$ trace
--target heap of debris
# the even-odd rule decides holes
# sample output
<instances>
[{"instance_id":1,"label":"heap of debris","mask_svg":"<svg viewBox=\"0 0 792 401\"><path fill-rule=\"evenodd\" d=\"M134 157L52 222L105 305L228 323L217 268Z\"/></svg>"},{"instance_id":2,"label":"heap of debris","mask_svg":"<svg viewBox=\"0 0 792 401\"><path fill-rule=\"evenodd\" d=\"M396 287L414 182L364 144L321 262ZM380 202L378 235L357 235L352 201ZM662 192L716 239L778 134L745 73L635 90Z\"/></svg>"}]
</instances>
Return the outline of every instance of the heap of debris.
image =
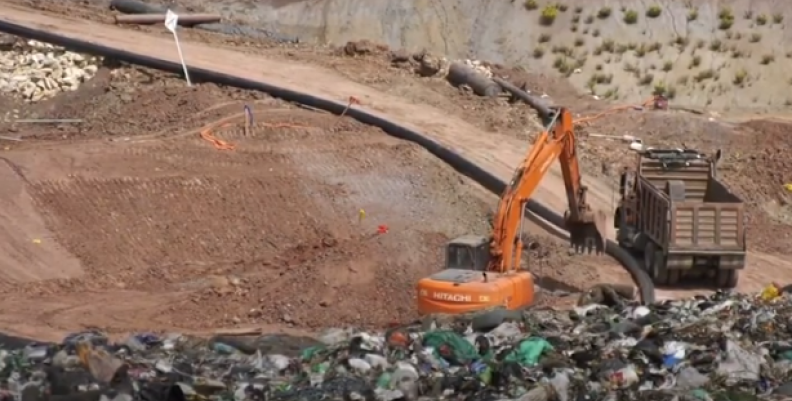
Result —
<instances>
[{"instance_id":1,"label":"heap of debris","mask_svg":"<svg viewBox=\"0 0 792 401\"><path fill-rule=\"evenodd\" d=\"M188 399L237 400L417 400L421 399L488 400L504 399L535 400L740 400L792 396L792 300L775 290L756 297L724 293L646 306L637 305L628 300L606 297L609 305L593 304L580 306L571 311L540 310L517 313L497 310L466 317L430 317L423 321L377 333L345 329L330 330L318 339L284 336L193 338L176 334L167 335L139 334L115 345L97 332L77 333L56 344L8 344L0 354L0 373L6 386L3 394L24 400L43 399L138 399L152 401L181 401Z\"/></svg>"}]
</instances>

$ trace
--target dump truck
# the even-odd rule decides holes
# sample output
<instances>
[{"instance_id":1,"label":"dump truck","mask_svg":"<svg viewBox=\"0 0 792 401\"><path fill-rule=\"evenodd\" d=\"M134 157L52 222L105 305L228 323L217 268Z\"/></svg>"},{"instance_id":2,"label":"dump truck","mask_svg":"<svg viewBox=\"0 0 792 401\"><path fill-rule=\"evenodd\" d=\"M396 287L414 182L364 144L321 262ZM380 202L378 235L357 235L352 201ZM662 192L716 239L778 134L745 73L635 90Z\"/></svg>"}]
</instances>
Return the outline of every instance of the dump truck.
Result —
<instances>
[{"instance_id":1,"label":"dump truck","mask_svg":"<svg viewBox=\"0 0 792 401\"><path fill-rule=\"evenodd\" d=\"M657 286L674 286L691 279L704 279L718 288L733 288L738 284L739 271L745 267L746 249L744 206L742 200L717 179L717 163L721 155L720 150L713 157L692 149L663 149L647 148L642 145L631 148L637 152L636 165L625 168L620 179L620 201L613 217L619 245L643 260L645 267Z\"/></svg>"}]
</instances>

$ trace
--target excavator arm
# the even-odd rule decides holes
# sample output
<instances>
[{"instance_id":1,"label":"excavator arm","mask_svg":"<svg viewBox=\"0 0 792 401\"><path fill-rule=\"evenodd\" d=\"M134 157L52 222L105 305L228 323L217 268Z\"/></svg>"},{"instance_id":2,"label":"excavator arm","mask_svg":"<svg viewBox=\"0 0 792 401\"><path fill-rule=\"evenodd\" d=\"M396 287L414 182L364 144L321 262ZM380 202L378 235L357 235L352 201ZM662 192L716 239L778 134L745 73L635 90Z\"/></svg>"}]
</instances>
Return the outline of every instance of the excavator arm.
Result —
<instances>
[{"instance_id":1,"label":"excavator arm","mask_svg":"<svg viewBox=\"0 0 792 401\"><path fill-rule=\"evenodd\" d=\"M570 232L570 241L575 250L579 252L596 250L600 254L605 246L607 215L603 212L593 213L586 199L587 188L583 185L576 150L576 141L571 113L565 108L556 109L549 119L547 128L539 135L527 156L517 168L502 196L498 208L490 248L491 256L487 270L498 272L510 272L519 268L523 246L522 231L526 204L553 163L556 159L560 161L569 208L565 214L566 229Z\"/></svg>"}]
</instances>

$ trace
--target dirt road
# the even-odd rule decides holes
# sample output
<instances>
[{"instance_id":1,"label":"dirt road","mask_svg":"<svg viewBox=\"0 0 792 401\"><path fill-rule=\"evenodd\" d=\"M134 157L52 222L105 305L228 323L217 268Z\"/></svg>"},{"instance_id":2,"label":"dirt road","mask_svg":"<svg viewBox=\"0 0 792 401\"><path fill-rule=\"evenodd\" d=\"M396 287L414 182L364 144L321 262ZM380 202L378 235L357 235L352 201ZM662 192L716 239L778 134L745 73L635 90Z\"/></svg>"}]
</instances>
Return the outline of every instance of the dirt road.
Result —
<instances>
[{"instance_id":1,"label":"dirt road","mask_svg":"<svg viewBox=\"0 0 792 401\"><path fill-rule=\"evenodd\" d=\"M353 95L362 101L362 107L418 129L504 179L509 177L513 168L524 155L525 142L516 138L480 130L473 126L425 104L417 104L341 77L336 73L319 67L213 48L202 44L189 42L184 44L184 52L191 64L195 66L266 81L285 87L341 101ZM9 5L1 18L13 22L61 33L65 35L119 47L165 59L176 61L171 39L165 35L156 35L134 32L96 23L47 14ZM536 194L536 199L561 212L566 202L559 171L555 169ZM771 267L763 263L761 272L755 268L750 268L746 278L742 283L744 289L751 289L767 282L766 271L777 276L792 270L785 262L772 258L759 257L765 261L773 260ZM588 180L594 207L610 210L612 193L609 185L600 181ZM625 275L617 268L604 267L599 271L601 279ZM673 291L658 296L674 296ZM749 263L758 258L751 257Z\"/></svg>"}]
</instances>

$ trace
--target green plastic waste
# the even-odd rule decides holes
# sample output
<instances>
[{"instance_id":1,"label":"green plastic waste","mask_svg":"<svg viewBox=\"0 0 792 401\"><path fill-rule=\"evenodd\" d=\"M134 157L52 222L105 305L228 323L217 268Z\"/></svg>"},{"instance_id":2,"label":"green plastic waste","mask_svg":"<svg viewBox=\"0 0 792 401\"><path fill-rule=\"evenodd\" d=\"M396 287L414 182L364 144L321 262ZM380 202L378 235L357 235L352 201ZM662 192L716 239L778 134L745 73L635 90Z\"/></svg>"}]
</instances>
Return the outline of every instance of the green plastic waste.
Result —
<instances>
[{"instance_id":1,"label":"green plastic waste","mask_svg":"<svg viewBox=\"0 0 792 401\"><path fill-rule=\"evenodd\" d=\"M434 347L436 357L441 358L452 364L463 365L479 359L480 357L476 348L472 344L459 334L453 331L434 331L424 334L423 343L424 346ZM450 349L451 355L441 353L442 348Z\"/></svg>"},{"instance_id":2,"label":"green plastic waste","mask_svg":"<svg viewBox=\"0 0 792 401\"><path fill-rule=\"evenodd\" d=\"M325 346L313 346L305 349L301 352L301 359L304 361L310 360L316 356L321 352L325 350Z\"/></svg>"},{"instance_id":3,"label":"green plastic waste","mask_svg":"<svg viewBox=\"0 0 792 401\"><path fill-rule=\"evenodd\" d=\"M690 392L690 395L694 398L698 400L705 401L707 401L711 399L707 391L702 389L695 389Z\"/></svg>"},{"instance_id":4,"label":"green plastic waste","mask_svg":"<svg viewBox=\"0 0 792 401\"><path fill-rule=\"evenodd\" d=\"M492 377L492 369L488 366L486 369L479 374L479 379L480 379L482 383L489 385L491 383Z\"/></svg>"},{"instance_id":5,"label":"green plastic waste","mask_svg":"<svg viewBox=\"0 0 792 401\"><path fill-rule=\"evenodd\" d=\"M532 366L537 364L544 353L553 350L552 345L544 339L539 337L530 337L520 342L518 346L503 359L507 362L515 362L523 366Z\"/></svg>"},{"instance_id":6,"label":"green plastic waste","mask_svg":"<svg viewBox=\"0 0 792 401\"><path fill-rule=\"evenodd\" d=\"M390 388L391 376L389 372L383 372L378 378L376 384L377 388L384 389Z\"/></svg>"},{"instance_id":7,"label":"green plastic waste","mask_svg":"<svg viewBox=\"0 0 792 401\"><path fill-rule=\"evenodd\" d=\"M314 373L325 373L328 369L331 363L327 362L324 362L311 366L311 372Z\"/></svg>"}]
</instances>

